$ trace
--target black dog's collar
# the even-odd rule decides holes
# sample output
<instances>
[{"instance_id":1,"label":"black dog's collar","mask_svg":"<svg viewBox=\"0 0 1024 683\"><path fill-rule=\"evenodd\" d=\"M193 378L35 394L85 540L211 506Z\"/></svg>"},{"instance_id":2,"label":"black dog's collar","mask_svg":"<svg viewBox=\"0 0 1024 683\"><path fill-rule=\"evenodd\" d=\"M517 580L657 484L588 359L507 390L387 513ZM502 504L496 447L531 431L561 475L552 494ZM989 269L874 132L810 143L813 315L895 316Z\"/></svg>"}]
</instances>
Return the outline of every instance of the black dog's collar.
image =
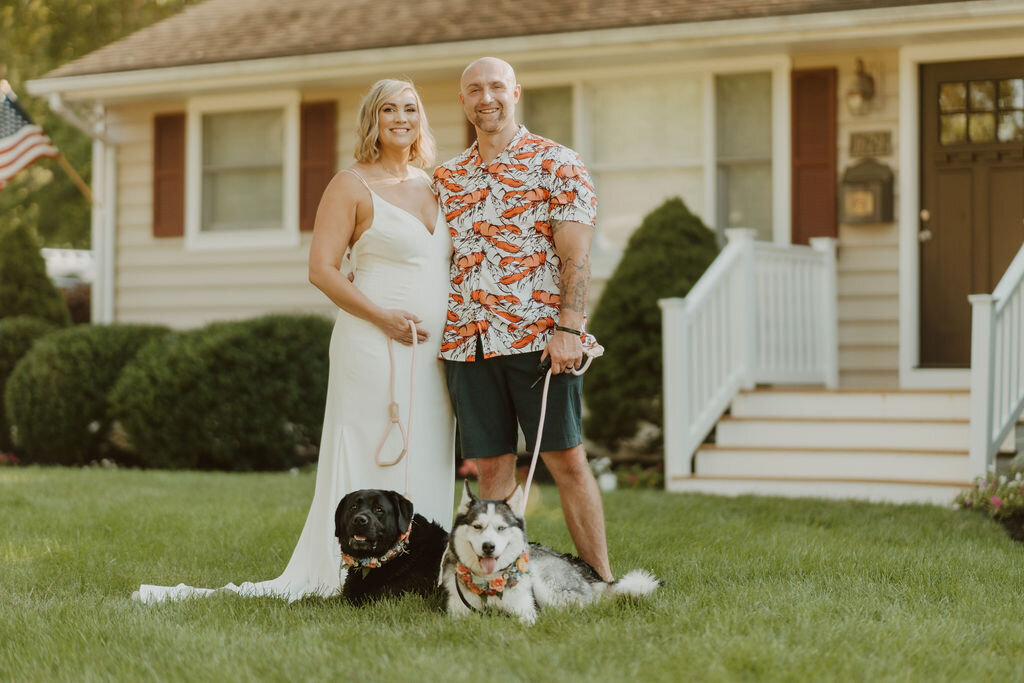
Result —
<instances>
[{"instance_id":1,"label":"black dog's collar","mask_svg":"<svg viewBox=\"0 0 1024 683\"><path fill-rule=\"evenodd\" d=\"M349 569L360 568L364 569L364 574L371 569L379 568L398 555L408 552L407 548L412 528L413 522L410 521L408 528L399 538L395 545L382 555L374 557L360 558L356 558L342 551L341 556L342 564Z\"/></svg>"}]
</instances>

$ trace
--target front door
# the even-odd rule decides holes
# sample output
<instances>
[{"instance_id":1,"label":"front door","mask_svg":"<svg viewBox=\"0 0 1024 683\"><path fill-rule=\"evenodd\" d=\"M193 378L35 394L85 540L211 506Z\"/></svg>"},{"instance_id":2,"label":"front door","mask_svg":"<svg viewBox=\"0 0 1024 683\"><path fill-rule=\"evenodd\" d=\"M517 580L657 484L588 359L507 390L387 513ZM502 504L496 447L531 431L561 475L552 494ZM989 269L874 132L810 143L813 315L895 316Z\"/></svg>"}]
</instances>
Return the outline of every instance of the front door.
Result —
<instances>
[{"instance_id":1,"label":"front door","mask_svg":"<svg viewBox=\"0 0 1024 683\"><path fill-rule=\"evenodd\" d=\"M921 146L920 285L920 367L969 367L971 314L967 296L973 293L991 293L1024 241L1024 58L923 65L921 69Z\"/></svg>"}]
</instances>

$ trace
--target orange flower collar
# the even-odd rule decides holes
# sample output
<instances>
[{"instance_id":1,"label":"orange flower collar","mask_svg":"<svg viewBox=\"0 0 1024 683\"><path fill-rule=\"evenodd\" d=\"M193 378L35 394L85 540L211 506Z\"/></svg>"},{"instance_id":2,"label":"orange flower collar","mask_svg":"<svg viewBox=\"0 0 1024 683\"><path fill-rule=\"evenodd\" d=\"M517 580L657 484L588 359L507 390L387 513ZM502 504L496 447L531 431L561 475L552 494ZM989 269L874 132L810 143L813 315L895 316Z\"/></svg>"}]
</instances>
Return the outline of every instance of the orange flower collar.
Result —
<instances>
[{"instance_id":1,"label":"orange flower collar","mask_svg":"<svg viewBox=\"0 0 1024 683\"><path fill-rule=\"evenodd\" d=\"M458 578L470 591L484 599L489 596L500 595L504 590L509 589L516 585L527 572L529 560L529 550L527 549L518 557L516 561L508 566L497 576L488 579L475 576L468 567L458 562L456 568L456 574Z\"/></svg>"},{"instance_id":2,"label":"orange flower collar","mask_svg":"<svg viewBox=\"0 0 1024 683\"><path fill-rule=\"evenodd\" d=\"M410 521L409 526L405 532L399 538L395 545L382 555L377 557L356 558L342 551L341 556L342 564L349 569L362 568L364 577L369 570L379 568L398 555L406 553L409 539L411 534L412 526L412 521Z\"/></svg>"}]
</instances>

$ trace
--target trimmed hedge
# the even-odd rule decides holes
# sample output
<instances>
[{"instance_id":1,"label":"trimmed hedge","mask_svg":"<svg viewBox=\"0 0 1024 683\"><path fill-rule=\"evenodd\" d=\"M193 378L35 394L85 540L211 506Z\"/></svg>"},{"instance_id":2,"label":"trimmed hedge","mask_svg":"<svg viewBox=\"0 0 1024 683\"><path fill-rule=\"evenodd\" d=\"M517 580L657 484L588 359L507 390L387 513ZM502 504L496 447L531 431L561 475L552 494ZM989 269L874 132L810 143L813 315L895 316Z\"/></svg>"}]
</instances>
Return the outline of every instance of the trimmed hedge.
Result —
<instances>
[{"instance_id":1,"label":"trimmed hedge","mask_svg":"<svg viewBox=\"0 0 1024 683\"><path fill-rule=\"evenodd\" d=\"M62 327L70 325L70 317L63 295L47 276L45 262L40 251L41 245L27 227L19 226L0 231L0 319L17 316L26 315L42 318Z\"/></svg>"},{"instance_id":2,"label":"trimmed hedge","mask_svg":"<svg viewBox=\"0 0 1024 683\"><path fill-rule=\"evenodd\" d=\"M108 413L107 394L117 379L123 367L145 343L168 335L167 327L116 324L112 325L80 326L54 332L39 340L16 366L7 383L5 398L9 418L15 429L16 441L26 461L53 464L81 465L105 456L117 457L119 450L109 442L111 423Z\"/></svg>"},{"instance_id":3,"label":"trimmed hedge","mask_svg":"<svg viewBox=\"0 0 1024 683\"><path fill-rule=\"evenodd\" d=\"M664 297L684 297L717 255L718 249L715 234L677 198L672 198L646 216L629 240L621 260L607 283L588 327L606 348L606 355L593 364L586 374L584 397L589 412L585 430L588 438L606 449L616 450L621 442L636 435L644 422L658 427L658 441L663 421L661 397L662 391L662 350L661 313L656 301Z\"/></svg>"},{"instance_id":4,"label":"trimmed hedge","mask_svg":"<svg viewBox=\"0 0 1024 683\"><path fill-rule=\"evenodd\" d=\"M17 316L0 319L0 452L10 452L13 448L10 426L7 421L4 397L7 381L15 366L39 338L58 328L52 323L42 319L29 316Z\"/></svg>"},{"instance_id":5,"label":"trimmed hedge","mask_svg":"<svg viewBox=\"0 0 1024 683\"><path fill-rule=\"evenodd\" d=\"M216 323L201 329L171 336L165 343L146 346L126 368L110 395L111 409L142 464L153 467L246 470L284 469L315 461L322 428L329 369L329 346L333 323L319 316L270 315L252 320Z\"/></svg>"}]
</instances>

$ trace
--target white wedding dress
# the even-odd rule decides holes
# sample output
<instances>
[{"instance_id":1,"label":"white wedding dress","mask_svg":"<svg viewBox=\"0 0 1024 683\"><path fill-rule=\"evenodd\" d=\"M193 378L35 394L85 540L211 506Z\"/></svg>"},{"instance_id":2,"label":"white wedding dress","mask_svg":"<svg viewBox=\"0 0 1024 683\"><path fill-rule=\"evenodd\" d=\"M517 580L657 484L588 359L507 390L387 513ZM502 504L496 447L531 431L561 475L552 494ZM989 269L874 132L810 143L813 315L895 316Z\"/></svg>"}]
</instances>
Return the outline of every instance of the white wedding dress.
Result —
<instances>
[{"instance_id":1,"label":"white wedding dress","mask_svg":"<svg viewBox=\"0 0 1024 683\"><path fill-rule=\"evenodd\" d=\"M334 513L339 500L350 491L366 488L405 490L405 460L385 469L376 465L373 456L389 422L389 382L390 365L386 336L377 326L339 310L331 340L329 384L314 496L304 528L284 573L268 581L229 584L221 589L247 596L273 595L294 601L308 595L331 596L341 589L340 550L334 535ZM419 218L371 192L374 215L372 225L353 245L354 283L370 300L385 308L401 308L420 317L430 337L416 348L415 387L410 449L409 496L416 512L450 529L454 491L454 419L438 352L446 319L451 243L440 209L431 233ZM403 425L408 417L412 348L395 342L395 393ZM215 590L181 585L173 586L142 585L133 597L147 604L210 594ZM402 451L401 435L394 427L381 453L381 461L392 461Z\"/></svg>"}]
</instances>

